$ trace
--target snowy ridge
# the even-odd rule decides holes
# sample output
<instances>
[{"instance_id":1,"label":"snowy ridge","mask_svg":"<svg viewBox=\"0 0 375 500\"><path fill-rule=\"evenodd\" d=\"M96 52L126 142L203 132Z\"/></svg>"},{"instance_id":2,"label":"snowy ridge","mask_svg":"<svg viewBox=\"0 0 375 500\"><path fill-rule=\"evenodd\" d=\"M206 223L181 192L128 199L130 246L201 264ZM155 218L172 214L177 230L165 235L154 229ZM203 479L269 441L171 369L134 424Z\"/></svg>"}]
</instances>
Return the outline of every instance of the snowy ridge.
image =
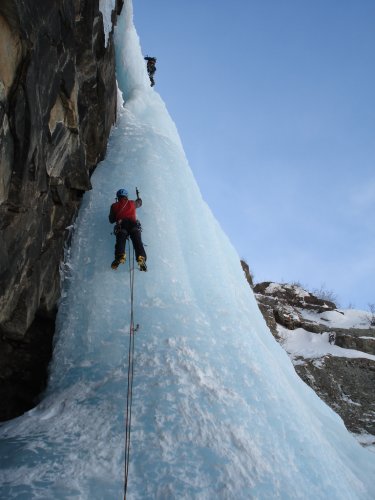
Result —
<instances>
[{"instance_id":1,"label":"snowy ridge","mask_svg":"<svg viewBox=\"0 0 375 500\"><path fill-rule=\"evenodd\" d=\"M161 98L150 88L136 32L132 23L132 3L127 0L117 29L118 79L125 101L109 145L108 156L92 177L93 191L85 195L76 226L70 261L71 270L59 311L58 330L48 389L42 402L34 410L1 427L2 442L0 446L1 498L75 498L86 499L121 498L123 493L124 425L129 317L129 269L124 265L115 273L109 268L114 248L107 217L109 206L118 187L139 188L145 205L139 211L148 258L149 272L135 275L135 320L141 324L137 334L128 498L244 499L253 498L369 499L374 497L375 456L360 447L346 430L342 422L297 376L288 358L269 332L241 269L239 257L207 207L190 170L178 134Z\"/></svg>"}]
</instances>

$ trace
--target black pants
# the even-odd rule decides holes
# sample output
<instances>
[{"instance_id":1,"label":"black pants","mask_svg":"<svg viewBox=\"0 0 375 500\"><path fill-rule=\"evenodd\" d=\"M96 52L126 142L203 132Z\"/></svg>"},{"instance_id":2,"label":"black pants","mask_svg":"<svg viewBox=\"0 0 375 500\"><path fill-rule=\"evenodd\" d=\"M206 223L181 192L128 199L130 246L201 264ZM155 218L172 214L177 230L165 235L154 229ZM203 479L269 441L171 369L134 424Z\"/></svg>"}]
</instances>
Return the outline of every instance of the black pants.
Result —
<instances>
[{"instance_id":1,"label":"black pants","mask_svg":"<svg viewBox=\"0 0 375 500\"><path fill-rule=\"evenodd\" d=\"M140 228L138 226L137 222L127 219L123 219L120 224L116 224L115 229L116 240L115 249L115 257L125 253L125 246L127 237L130 236L135 252L137 260L139 256L143 256L146 260L147 258L142 241Z\"/></svg>"}]
</instances>

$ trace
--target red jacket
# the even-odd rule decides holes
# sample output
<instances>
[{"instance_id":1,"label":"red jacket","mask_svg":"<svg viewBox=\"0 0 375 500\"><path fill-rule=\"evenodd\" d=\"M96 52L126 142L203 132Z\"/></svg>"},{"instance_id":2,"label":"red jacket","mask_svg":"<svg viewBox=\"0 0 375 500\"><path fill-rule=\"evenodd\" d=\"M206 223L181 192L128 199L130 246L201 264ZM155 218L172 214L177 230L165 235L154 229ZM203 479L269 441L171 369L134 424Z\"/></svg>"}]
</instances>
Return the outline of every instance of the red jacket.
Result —
<instances>
[{"instance_id":1,"label":"red jacket","mask_svg":"<svg viewBox=\"0 0 375 500\"><path fill-rule=\"evenodd\" d=\"M136 209L142 205L142 200L139 198L135 201L125 198L121 198L120 200L113 204L111 206L109 217L110 223L118 222L125 219L130 220L136 222Z\"/></svg>"}]
</instances>

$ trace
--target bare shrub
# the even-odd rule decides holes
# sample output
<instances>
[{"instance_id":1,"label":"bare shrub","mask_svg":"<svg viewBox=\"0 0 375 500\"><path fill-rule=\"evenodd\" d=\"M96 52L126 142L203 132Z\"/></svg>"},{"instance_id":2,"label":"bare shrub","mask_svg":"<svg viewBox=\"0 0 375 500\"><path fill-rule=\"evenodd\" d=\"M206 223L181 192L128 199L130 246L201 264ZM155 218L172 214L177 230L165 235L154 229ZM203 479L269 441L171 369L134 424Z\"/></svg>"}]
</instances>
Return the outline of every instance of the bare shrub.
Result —
<instances>
[{"instance_id":1,"label":"bare shrub","mask_svg":"<svg viewBox=\"0 0 375 500\"><path fill-rule=\"evenodd\" d=\"M336 293L332 290L327 289L325 283L322 283L319 289L314 289L312 293L318 298L322 300L333 302L337 307L339 306L338 301L338 297Z\"/></svg>"},{"instance_id":2,"label":"bare shrub","mask_svg":"<svg viewBox=\"0 0 375 500\"><path fill-rule=\"evenodd\" d=\"M308 289L299 281L297 280L293 281L289 284L292 286L298 287L306 290Z\"/></svg>"},{"instance_id":3,"label":"bare shrub","mask_svg":"<svg viewBox=\"0 0 375 500\"><path fill-rule=\"evenodd\" d=\"M368 318L370 325L370 327L375 327L375 303L369 303L368 305L370 313L369 312Z\"/></svg>"}]
</instances>

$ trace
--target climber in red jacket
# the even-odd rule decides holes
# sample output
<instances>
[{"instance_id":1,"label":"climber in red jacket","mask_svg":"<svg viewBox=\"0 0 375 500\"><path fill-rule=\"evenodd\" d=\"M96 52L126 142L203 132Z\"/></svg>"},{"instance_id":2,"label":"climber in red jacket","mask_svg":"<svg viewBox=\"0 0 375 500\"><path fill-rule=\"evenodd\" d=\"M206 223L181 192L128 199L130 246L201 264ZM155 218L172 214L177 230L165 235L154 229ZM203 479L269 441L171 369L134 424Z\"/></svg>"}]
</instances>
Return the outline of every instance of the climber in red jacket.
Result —
<instances>
[{"instance_id":1,"label":"climber in red jacket","mask_svg":"<svg viewBox=\"0 0 375 500\"><path fill-rule=\"evenodd\" d=\"M128 200L128 192L124 189L119 189L116 194L117 202L111 205L109 216L109 223L115 223L114 235L116 235L115 254L115 259L111 265L112 269L117 269L119 265L125 263L126 259L125 247L126 239L130 236L135 252L138 265L141 271L147 271L146 260L147 258L142 241L140 225L136 218L136 208L142 207L142 201L139 197L137 189L137 200Z\"/></svg>"}]
</instances>

